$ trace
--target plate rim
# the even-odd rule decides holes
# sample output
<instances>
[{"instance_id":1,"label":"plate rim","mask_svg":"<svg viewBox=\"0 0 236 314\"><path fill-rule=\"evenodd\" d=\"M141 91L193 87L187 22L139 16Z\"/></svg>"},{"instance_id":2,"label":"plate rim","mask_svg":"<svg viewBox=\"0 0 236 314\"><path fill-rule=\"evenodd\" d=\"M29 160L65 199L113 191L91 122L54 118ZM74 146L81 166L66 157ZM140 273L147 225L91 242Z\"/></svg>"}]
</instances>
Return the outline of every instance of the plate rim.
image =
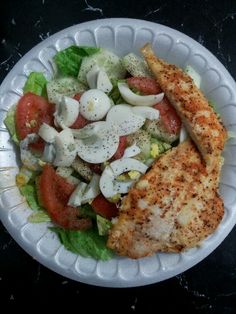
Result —
<instances>
[{"instance_id":1,"label":"plate rim","mask_svg":"<svg viewBox=\"0 0 236 314\"><path fill-rule=\"evenodd\" d=\"M191 268L203 260L215 250L226 238L231 231L236 223L236 215L228 225L227 231L223 230L225 235L221 238L217 238L213 245L212 242L206 251L201 252L197 258L195 256L194 263L191 257L186 260L185 265L179 268L177 272L175 268L166 272L162 278L156 279L157 275L155 274L154 278L147 276L137 280L136 279L127 281L128 280L123 279L117 282L107 279L96 277L93 275L84 277L67 269L62 268L58 269L59 265L54 265L54 262L52 262L43 256L35 249L33 256L32 251L32 245L24 241L23 238L19 237L18 231L10 223L7 218L0 214L0 218L4 226L13 238L22 248L28 255L32 256L41 264L55 272L70 279L92 285L104 287L137 287L157 283L171 278ZM165 25L140 19L124 18L106 18L104 19L97 19L80 23L61 30L53 34L33 47L16 63L3 80L0 86L0 93L6 89L6 85L9 80L16 75L17 69L22 67L29 59L29 57L33 52L37 55L41 48L46 47L49 42L52 45L52 41L57 41L63 34L79 31L79 28L94 27L92 26L100 27L101 25L112 26L115 24L124 25L137 24L145 26L155 30L155 28L159 27L168 33L177 35L182 39L195 46L205 55L209 58L214 61L216 70L223 72L224 82L232 89L236 89L236 84L231 74L221 62L206 48L199 43L194 39L178 30L177 30ZM236 97L236 91L233 95Z\"/></svg>"}]
</instances>

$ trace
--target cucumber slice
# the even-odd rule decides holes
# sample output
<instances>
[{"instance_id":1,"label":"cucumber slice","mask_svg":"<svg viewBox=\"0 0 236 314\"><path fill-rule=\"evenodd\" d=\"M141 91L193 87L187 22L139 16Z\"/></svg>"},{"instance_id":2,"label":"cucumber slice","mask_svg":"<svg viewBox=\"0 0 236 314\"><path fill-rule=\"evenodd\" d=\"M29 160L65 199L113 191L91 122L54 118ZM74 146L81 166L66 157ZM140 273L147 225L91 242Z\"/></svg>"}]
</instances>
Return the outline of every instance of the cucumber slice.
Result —
<instances>
[{"instance_id":1,"label":"cucumber slice","mask_svg":"<svg viewBox=\"0 0 236 314\"><path fill-rule=\"evenodd\" d=\"M81 84L78 80L72 77L64 77L52 80L47 83L47 91L49 102L56 103L60 100L61 96L65 95L66 96L73 96L77 93L79 93L85 90L85 86Z\"/></svg>"},{"instance_id":2,"label":"cucumber slice","mask_svg":"<svg viewBox=\"0 0 236 314\"><path fill-rule=\"evenodd\" d=\"M141 58L133 53L129 53L129 54L122 58L122 63L124 67L132 76L137 77L153 77L153 76L146 62Z\"/></svg>"},{"instance_id":3,"label":"cucumber slice","mask_svg":"<svg viewBox=\"0 0 236 314\"><path fill-rule=\"evenodd\" d=\"M122 64L121 60L118 56L111 52L107 50L103 49L100 49L102 50L90 56L84 58L81 64L80 70L78 75L78 79L82 84L87 85L87 81L86 76L88 72L92 69L94 65L96 65L100 68L105 71L108 76L110 80L115 79L122 79L126 76L126 71Z\"/></svg>"}]
</instances>

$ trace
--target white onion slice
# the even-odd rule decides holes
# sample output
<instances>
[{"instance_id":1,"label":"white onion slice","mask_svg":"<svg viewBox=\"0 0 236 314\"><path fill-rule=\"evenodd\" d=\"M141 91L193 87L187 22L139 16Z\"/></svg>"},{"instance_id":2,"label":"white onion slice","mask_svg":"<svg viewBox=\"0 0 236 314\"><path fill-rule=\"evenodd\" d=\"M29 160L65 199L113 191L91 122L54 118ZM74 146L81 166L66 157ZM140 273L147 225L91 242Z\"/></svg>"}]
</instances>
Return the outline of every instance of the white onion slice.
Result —
<instances>
[{"instance_id":1,"label":"white onion slice","mask_svg":"<svg viewBox=\"0 0 236 314\"><path fill-rule=\"evenodd\" d=\"M128 103L132 105L143 106L152 106L162 100L164 96L164 93L160 93L156 95L147 95L143 96L135 94L129 87L126 83L118 83L118 88L123 99Z\"/></svg>"},{"instance_id":2,"label":"white onion slice","mask_svg":"<svg viewBox=\"0 0 236 314\"><path fill-rule=\"evenodd\" d=\"M59 135L55 137L55 141L56 157L53 163L56 166L62 166L67 167L71 165L74 160L76 156L77 150L76 151L75 141L72 133L70 129L68 128L65 129L59 133Z\"/></svg>"},{"instance_id":3,"label":"white onion slice","mask_svg":"<svg viewBox=\"0 0 236 314\"><path fill-rule=\"evenodd\" d=\"M96 174L94 174L91 180L87 186L85 191L82 197L81 203L83 204L88 202L90 201L100 194L100 188L99 186L100 176Z\"/></svg>"},{"instance_id":4,"label":"white onion slice","mask_svg":"<svg viewBox=\"0 0 236 314\"><path fill-rule=\"evenodd\" d=\"M38 134L45 142L49 143L53 143L55 139L55 137L59 134L56 130L56 129L52 127L45 123L43 123L40 127L38 133Z\"/></svg>"}]
</instances>

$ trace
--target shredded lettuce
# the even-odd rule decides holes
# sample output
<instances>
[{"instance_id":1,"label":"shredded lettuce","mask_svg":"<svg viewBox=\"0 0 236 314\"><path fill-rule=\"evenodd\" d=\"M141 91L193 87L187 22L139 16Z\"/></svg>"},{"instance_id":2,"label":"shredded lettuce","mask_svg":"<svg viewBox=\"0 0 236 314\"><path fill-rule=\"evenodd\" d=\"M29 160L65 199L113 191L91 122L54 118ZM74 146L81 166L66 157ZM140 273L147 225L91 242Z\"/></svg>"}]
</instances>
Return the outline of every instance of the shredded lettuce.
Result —
<instances>
[{"instance_id":1,"label":"shredded lettuce","mask_svg":"<svg viewBox=\"0 0 236 314\"><path fill-rule=\"evenodd\" d=\"M24 94L28 92L31 92L37 95L47 98L47 94L46 87L47 81L42 72L31 72L23 88L23 90Z\"/></svg>"},{"instance_id":2,"label":"shredded lettuce","mask_svg":"<svg viewBox=\"0 0 236 314\"><path fill-rule=\"evenodd\" d=\"M99 215L96 216L98 230L98 234L101 236L106 236L112 225L111 221Z\"/></svg>"},{"instance_id":3,"label":"shredded lettuce","mask_svg":"<svg viewBox=\"0 0 236 314\"><path fill-rule=\"evenodd\" d=\"M98 260L103 260L103 261L111 259L113 255L113 253L110 249L106 247L107 238L103 236L99 236L96 228L82 231L67 230L57 227L52 227L49 229L57 234L61 242L68 250L85 257L91 257Z\"/></svg>"},{"instance_id":4,"label":"shredded lettuce","mask_svg":"<svg viewBox=\"0 0 236 314\"><path fill-rule=\"evenodd\" d=\"M49 216L45 211L41 210L40 211L34 212L28 217L28 221L31 223L35 223L50 222L51 220Z\"/></svg>"},{"instance_id":5,"label":"shredded lettuce","mask_svg":"<svg viewBox=\"0 0 236 314\"><path fill-rule=\"evenodd\" d=\"M158 146L159 154L161 154L165 152L171 148L172 146L170 144L163 141L161 141L153 137L151 137L151 144L157 144Z\"/></svg>"},{"instance_id":6,"label":"shredded lettuce","mask_svg":"<svg viewBox=\"0 0 236 314\"><path fill-rule=\"evenodd\" d=\"M208 102L210 106L211 106L215 113L218 119L220 119L220 115L217 110L217 106L215 102L211 100L208 101Z\"/></svg>"},{"instance_id":7,"label":"shredded lettuce","mask_svg":"<svg viewBox=\"0 0 236 314\"><path fill-rule=\"evenodd\" d=\"M54 56L54 60L61 74L70 76L77 77L81 64L83 58L94 54L100 51L100 48L81 46L77 46L73 45L59 52Z\"/></svg>"},{"instance_id":8,"label":"shredded lettuce","mask_svg":"<svg viewBox=\"0 0 236 314\"><path fill-rule=\"evenodd\" d=\"M113 100L114 104L122 104L126 103L124 99L122 97L118 88L118 83L121 82L125 82L125 80L117 80L113 79L111 80L113 87L109 94L107 95Z\"/></svg>"},{"instance_id":9,"label":"shredded lettuce","mask_svg":"<svg viewBox=\"0 0 236 314\"><path fill-rule=\"evenodd\" d=\"M8 111L6 116L4 120L4 123L9 132L11 136L11 138L15 144L19 145L19 140L16 132L15 123L15 117L16 107L14 104Z\"/></svg>"},{"instance_id":10,"label":"shredded lettuce","mask_svg":"<svg viewBox=\"0 0 236 314\"><path fill-rule=\"evenodd\" d=\"M19 187L19 189L21 193L26 199L26 200L29 205L31 209L36 210L40 210L44 209L39 205L39 203L37 195L37 191L35 183L31 183L33 184L27 184L23 186Z\"/></svg>"},{"instance_id":11,"label":"shredded lettuce","mask_svg":"<svg viewBox=\"0 0 236 314\"><path fill-rule=\"evenodd\" d=\"M91 205L87 203L86 204L82 204L79 208L80 215L84 217L88 217L92 219L96 219L96 215Z\"/></svg>"}]
</instances>

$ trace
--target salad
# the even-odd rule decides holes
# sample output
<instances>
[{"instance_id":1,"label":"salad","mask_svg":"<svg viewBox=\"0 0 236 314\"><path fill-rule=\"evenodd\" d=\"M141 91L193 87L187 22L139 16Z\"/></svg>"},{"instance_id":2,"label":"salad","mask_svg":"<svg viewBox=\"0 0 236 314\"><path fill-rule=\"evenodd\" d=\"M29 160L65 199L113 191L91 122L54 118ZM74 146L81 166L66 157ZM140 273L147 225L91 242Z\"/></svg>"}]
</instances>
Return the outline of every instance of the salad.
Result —
<instances>
[{"instance_id":1,"label":"salad","mask_svg":"<svg viewBox=\"0 0 236 314\"><path fill-rule=\"evenodd\" d=\"M77 254L107 261L114 253L106 246L107 236L118 214L122 199L142 174L146 173L154 160L188 136L176 112L156 82L144 60L132 52L120 58L113 52L103 48L80 46L70 46L56 54L51 62L54 69L54 76L48 82L43 73L33 72L29 75L23 88L23 94L17 103L10 108L4 121L11 135L11 138L19 148L22 165L16 177L17 186L33 211L28 220L33 223L52 222L50 229L57 234L65 248ZM188 65L186 69L199 87L201 77Z\"/></svg>"}]
</instances>

